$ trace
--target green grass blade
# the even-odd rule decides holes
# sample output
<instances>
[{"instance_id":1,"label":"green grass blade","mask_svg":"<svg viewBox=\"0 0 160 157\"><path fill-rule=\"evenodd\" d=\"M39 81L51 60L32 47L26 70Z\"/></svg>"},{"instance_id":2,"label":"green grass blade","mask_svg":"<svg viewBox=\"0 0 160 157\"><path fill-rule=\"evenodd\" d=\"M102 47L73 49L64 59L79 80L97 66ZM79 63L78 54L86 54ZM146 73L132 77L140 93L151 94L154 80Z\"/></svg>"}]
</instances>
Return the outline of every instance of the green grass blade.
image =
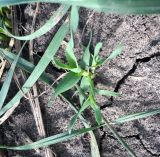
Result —
<instances>
[{"instance_id":1,"label":"green grass blade","mask_svg":"<svg viewBox=\"0 0 160 157\"><path fill-rule=\"evenodd\" d=\"M71 120L68 128L69 132L70 134L71 132L71 131L73 128L79 116L85 109L89 107L91 103L89 97L84 103L81 108L77 114L73 116Z\"/></svg>"},{"instance_id":2,"label":"green grass blade","mask_svg":"<svg viewBox=\"0 0 160 157\"><path fill-rule=\"evenodd\" d=\"M95 93L100 95L107 96L114 96L112 97L120 96L120 94L112 91L99 89L95 89Z\"/></svg>"},{"instance_id":3,"label":"green grass blade","mask_svg":"<svg viewBox=\"0 0 160 157\"><path fill-rule=\"evenodd\" d=\"M92 35L91 33L89 42L83 54L81 62L81 66L84 70L84 67L87 71L87 69L90 65L90 56L91 58L90 50L89 50L91 42L92 36Z\"/></svg>"},{"instance_id":4,"label":"green grass blade","mask_svg":"<svg viewBox=\"0 0 160 157\"><path fill-rule=\"evenodd\" d=\"M69 65L63 63L58 59L54 59L53 64L55 64L56 67L60 69L70 70L71 69Z\"/></svg>"},{"instance_id":5,"label":"green grass blade","mask_svg":"<svg viewBox=\"0 0 160 157\"><path fill-rule=\"evenodd\" d=\"M108 58L104 59L100 59L97 64L99 66L101 66L105 64L105 62L106 62L115 58L120 54L122 53L122 46L120 46L116 48L117 49L113 51Z\"/></svg>"},{"instance_id":6,"label":"green grass blade","mask_svg":"<svg viewBox=\"0 0 160 157\"><path fill-rule=\"evenodd\" d=\"M94 57L98 56L99 53L101 48L102 48L102 43L101 42L97 43L97 45L95 46L94 53Z\"/></svg>"},{"instance_id":7,"label":"green grass blade","mask_svg":"<svg viewBox=\"0 0 160 157\"><path fill-rule=\"evenodd\" d=\"M79 15L78 10L79 12L79 7L78 7L74 5L73 5L71 10L71 14L70 21L71 30L73 30L73 32L77 32L76 31L78 27L79 21Z\"/></svg>"},{"instance_id":8,"label":"green grass blade","mask_svg":"<svg viewBox=\"0 0 160 157\"><path fill-rule=\"evenodd\" d=\"M69 10L70 6L68 5L61 5L59 8L51 17L45 24L36 31L33 33L29 35L23 36L19 37L21 36L16 36L12 34L8 31L7 30L6 28L4 31L8 36L9 36L19 40L32 40L41 36L51 30L62 18L67 12Z\"/></svg>"},{"instance_id":9,"label":"green grass blade","mask_svg":"<svg viewBox=\"0 0 160 157\"><path fill-rule=\"evenodd\" d=\"M39 148L46 146L52 145L58 143L69 140L75 137L83 134L88 132L92 130L94 130L102 126L103 125L99 125L94 127L88 128L83 128L78 130L74 130L71 134L67 133L69 132L63 133L56 135L46 138L43 139L36 142L33 142L33 143L21 146L14 147L4 146L0 146L0 149L4 149L19 150L29 150Z\"/></svg>"},{"instance_id":10,"label":"green grass blade","mask_svg":"<svg viewBox=\"0 0 160 157\"><path fill-rule=\"evenodd\" d=\"M115 58L120 54L122 53L122 46L120 46L115 49L117 50L114 50L111 54L107 59L107 60L111 60Z\"/></svg>"},{"instance_id":11,"label":"green grass blade","mask_svg":"<svg viewBox=\"0 0 160 157\"><path fill-rule=\"evenodd\" d=\"M20 57L19 58L19 59L17 63L17 66L29 73L32 73L33 69L34 71L35 66L33 64L26 60ZM14 61L17 56L17 55L14 54L10 52L0 48L0 55L1 57L5 57L5 59L6 59L11 63ZM46 83L51 85L53 81L52 80L49 76L44 73L40 76L40 79L44 81Z\"/></svg>"},{"instance_id":12,"label":"green grass blade","mask_svg":"<svg viewBox=\"0 0 160 157\"><path fill-rule=\"evenodd\" d=\"M0 91L0 111L2 107L6 98L7 94L9 90L9 89L12 79L16 66L19 58L24 47L26 43L27 42L25 42L22 47L18 54L13 62L7 75L5 80L4 81L3 85Z\"/></svg>"},{"instance_id":13,"label":"green grass blade","mask_svg":"<svg viewBox=\"0 0 160 157\"><path fill-rule=\"evenodd\" d=\"M135 120L148 117L148 116L152 116L156 114L159 114L160 113L160 109L154 109L156 110L152 110L144 112L140 112L133 114L125 116L123 116L117 119L112 123L114 124L118 124L126 122Z\"/></svg>"},{"instance_id":14,"label":"green grass blade","mask_svg":"<svg viewBox=\"0 0 160 157\"><path fill-rule=\"evenodd\" d=\"M99 124L101 124L102 120L102 116L100 108L97 104L91 103L91 106L95 113L96 122Z\"/></svg>"},{"instance_id":15,"label":"green grass blade","mask_svg":"<svg viewBox=\"0 0 160 157\"><path fill-rule=\"evenodd\" d=\"M84 91L87 91L87 89L89 88L88 78L87 77L82 77L81 82L80 82L80 89L79 89L79 100L80 100L80 104L82 105L83 104L84 98L83 95L81 94L82 93L82 91L84 92ZM81 90L83 90L81 91Z\"/></svg>"},{"instance_id":16,"label":"green grass blade","mask_svg":"<svg viewBox=\"0 0 160 157\"><path fill-rule=\"evenodd\" d=\"M74 84L77 84L81 77L81 76L78 75L78 74L71 72L70 72L65 76L64 77L59 83L54 92L54 95L55 97L64 92L70 89L74 86L76 85Z\"/></svg>"},{"instance_id":17,"label":"green grass blade","mask_svg":"<svg viewBox=\"0 0 160 157\"><path fill-rule=\"evenodd\" d=\"M60 28L52 40L44 54L37 65L34 70L31 74L30 76L22 87L23 93L27 93L30 89L32 87L42 74L50 62L53 58L53 57L59 48L61 44L62 41L66 35L69 29L69 27L68 23L64 23ZM0 111L0 116L2 115L8 110L23 97L23 95L21 91L19 91L10 102L3 107Z\"/></svg>"},{"instance_id":18,"label":"green grass blade","mask_svg":"<svg viewBox=\"0 0 160 157\"><path fill-rule=\"evenodd\" d=\"M132 157L137 157L135 153L133 151L128 145L119 135L115 129L111 126L105 118L103 118L106 125L105 127L109 128L110 130L119 142L128 152Z\"/></svg>"},{"instance_id":19,"label":"green grass blade","mask_svg":"<svg viewBox=\"0 0 160 157\"><path fill-rule=\"evenodd\" d=\"M71 38L67 46L66 51L66 57L70 67L73 68L79 67L78 66L77 60L74 54L74 50L73 52L74 46L73 35L71 32Z\"/></svg>"},{"instance_id":20,"label":"green grass blade","mask_svg":"<svg viewBox=\"0 0 160 157\"><path fill-rule=\"evenodd\" d=\"M66 4L79 6L88 8L95 9L101 11L103 11L108 13L112 13L131 14L139 14L160 13L160 1L158 0L120 0L97 0L0 0L0 6L4 6L13 5L30 3L35 2L44 2L57 3L61 3Z\"/></svg>"}]
</instances>

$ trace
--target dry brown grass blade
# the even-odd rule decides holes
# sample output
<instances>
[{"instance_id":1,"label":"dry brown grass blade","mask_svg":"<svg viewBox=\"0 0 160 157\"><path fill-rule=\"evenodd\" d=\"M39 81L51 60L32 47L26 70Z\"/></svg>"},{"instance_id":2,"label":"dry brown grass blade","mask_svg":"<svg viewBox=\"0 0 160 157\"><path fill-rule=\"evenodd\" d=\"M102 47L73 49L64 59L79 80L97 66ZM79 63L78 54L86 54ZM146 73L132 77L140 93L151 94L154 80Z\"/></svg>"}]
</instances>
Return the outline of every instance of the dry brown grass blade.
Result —
<instances>
[{"instance_id":1,"label":"dry brown grass blade","mask_svg":"<svg viewBox=\"0 0 160 157\"><path fill-rule=\"evenodd\" d=\"M6 120L7 120L14 111L15 109L19 104L19 102L15 104L14 103L13 107L8 110L0 119L0 125Z\"/></svg>"},{"instance_id":2,"label":"dry brown grass blade","mask_svg":"<svg viewBox=\"0 0 160 157\"><path fill-rule=\"evenodd\" d=\"M0 68L0 80L1 78L6 64L6 60L1 59Z\"/></svg>"},{"instance_id":3,"label":"dry brown grass blade","mask_svg":"<svg viewBox=\"0 0 160 157\"><path fill-rule=\"evenodd\" d=\"M35 99L32 99L32 97L31 92L28 93L29 99L32 109L36 124L38 132L40 136L40 137L45 138L46 136L46 134L43 121L42 114L41 112L39 99L38 94L37 86L36 84L32 87L33 91L33 97L35 97ZM34 30L36 22L37 15L39 11L40 5L40 3L36 3L36 7L32 22L31 34L32 33L34 32ZM34 54L33 49L33 41L32 39L29 43L29 52L30 60L33 64L34 63L33 52ZM49 147L45 147L44 149L45 153L45 157L53 157L54 155L52 153L51 149Z\"/></svg>"}]
</instances>

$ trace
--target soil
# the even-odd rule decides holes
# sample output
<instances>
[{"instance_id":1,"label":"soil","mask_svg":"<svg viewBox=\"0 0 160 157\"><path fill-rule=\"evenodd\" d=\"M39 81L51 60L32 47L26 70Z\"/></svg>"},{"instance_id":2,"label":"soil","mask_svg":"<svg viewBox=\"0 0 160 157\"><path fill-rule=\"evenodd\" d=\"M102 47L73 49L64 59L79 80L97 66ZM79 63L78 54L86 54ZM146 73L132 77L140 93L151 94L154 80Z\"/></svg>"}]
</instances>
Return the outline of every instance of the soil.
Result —
<instances>
[{"instance_id":1,"label":"soil","mask_svg":"<svg viewBox=\"0 0 160 157\"><path fill-rule=\"evenodd\" d=\"M80 22L78 32L76 35L76 54L79 58L81 54L81 45L86 46L89 40L90 30L93 34L91 51L97 42L103 42L103 47L101 51L102 56L108 56L119 44L123 45L123 53L115 59L107 63L97 71L97 76L94 83L99 87L121 93L121 97L112 98L108 98L100 96L96 98L101 107L103 115L109 120L114 120L120 116L142 111L146 111L150 109L155 109L160 107L160 35L160 15L154 15L137 16L129 15L129 16L98 13L85 9L80 9ZM160 116L158 115L114 126L118 132L136 153L138 157L156 157L160 156ZM29 137L33 142L41 138L38 135L32 112L29 104L27 100L23 99L18 107L13 114L4 124L0 126L0 140L2 140L2 144L9 145L18 145L26 143L25 139ZM67 130L67 127L71 117L74 113L72 109L61 99L57 98L51 107L47 106L51 93L51 89L46 85L39 81L39 93L47 89L48 89L48 92L40 97L42 113L46 131L48 136L50 136ZM51 146L51 148L58 157L90 157L89 139L84 136L80 136L72 140ZM110 131L104 128L102 130L98 129L96 136L99 144L101 155L103 157L128 157L130 156L121 146L110 132ZM46 34L34 41L34 52L36 53L35 58L42 55L48 44L54 35L57 29L61 24L60 22L56 27ZM51 15L51 12L56 10L57 6L49 4L42 3L40 9L36 24L36 28L40 28ZM24 32L26 35L30 29L34 11L36 5L25 5L22 10L24 21L24 26L28 31ZM43 148L38 151L4 151L5 155L9 157L17 156L44 157ZM47 70L47 74L52 75L54 81L53 74L58 76L60 72L50 66ZM82 127L82 124L79 122L76 127L78 128ZM69 39L66 36L66 41Z\"/></svg>"}]
</instances>

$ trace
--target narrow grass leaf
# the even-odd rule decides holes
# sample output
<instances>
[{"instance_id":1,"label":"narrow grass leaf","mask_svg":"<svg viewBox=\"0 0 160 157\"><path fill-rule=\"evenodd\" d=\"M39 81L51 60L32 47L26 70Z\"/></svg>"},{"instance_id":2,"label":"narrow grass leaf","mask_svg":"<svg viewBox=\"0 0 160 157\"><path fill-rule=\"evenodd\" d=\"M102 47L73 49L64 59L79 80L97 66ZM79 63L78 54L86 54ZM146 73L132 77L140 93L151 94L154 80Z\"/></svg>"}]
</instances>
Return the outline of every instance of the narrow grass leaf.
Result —
<instances>
[{"instance_id":1,"label":"narrow grass leaf","mask_svg":"<svg viewBox=\"0 0 160 157\"><path fill-rule=\"evenodd\" d=\"M37 65L33 71L30 76L22 87L22 90L24 94L28 92L30 89L35 83L43 73L46 68L50 62L53 58L55 54L59 48L61 44L62 41L66 35L69 29L69 27L68 23L64 23L57 32L56 34L49 45L44 54ZM20 100L23 96L22 92L20 90L13 98L10 102L5 105L0 111L0 116L2 115L14 105L12 104L14 104L20 101Z\"/></svg>"},{"instance_id":2,"label":"narrow grass leaf","mask_svg":"<svg viewBox=\"0 0 160 157\"><path fill-rule=\"evenodd\" d=\"M70 5L74 5L76 6L89 8L98 10L99 11L103 11L108 13L112 13L131 14L141 14L160 13L160 1L158 0L120 0L122 1L114 0L86 0L64 0L0 0L0 7L4 6L30 3L35 2L42 2L57 3L61 3Z\"/></svg>"},{"instance_id":3,"label":"narrow grass leaf","mask_svg":"<svg viewBox=\"0 0 160 157\"><path fill-rule=\"evenodd\" d=\"M105 64L106 62L115 58L120 54L122 53L122 46L120 46L110 54L110 56L105 59L99 59L98 64L97 62L97 66L101 66Z\"/></svg>"},{"instance_id":4,"label":"narrow grass leaf","mask_svg":"<svg viewBox=\"0 0 160 157\"><path fill-rule=\"evenodd\" d=\"M104 126L108 128L109 128L112 133L114 136L119 142L127 151L132 157L137 157L135 153L129 146L119 135L115 129L111 126L105 118L103 118L104 121L106 125Z\"/></svg>"},{"instance_id":5,"label":"narrow grass leaf","mask_svg":"<svg viewBox=\"0 0 160 157\"><path fill-rule=\"evenodd\" d=\"M21 36L16 36L12 34L8 31L7 30L6 28L4 31L8 36L9 36L19 40L32 40L41 36L51 30L62 18L67 12L69 10L70 6L68 5L61 5L59 8L51 17L42 27L33 33L29 35L23 36L19 37Z\"/></svg>"},{"instance_id":6,"label":"narrow grass leaf","mask_svg":"<svg viewBox=\"0 0 160 157\"><path fill-rule=\"evenodd\" d=\"M114 50L111 54L107 59L107 60L111 60L115 58L120 54L122 53L122 46L118 46L120 47L116 48L116 50Z\"/></svg>"},{"instance_id":7,"label":"narrow grass leaf","mask_svg":"<svg viewBox=\"0 0 160 157\"><path fill-rule=\"evenodd\" d=\"M77 130L72 131L72 133L70 134L67 132L63 133L48 137L49 138L45 138L36 142L33 142L33 143L21 146L14 147L4 146L0 146L0 149L4 149L19 150L29 150L39 148L46 146L52 145L58 143L65 141L70 140L75 137L83 134L88 132L92 130L94 130L104 125L99 125L97 126L88 128L84 128Z\"/></svg>"},{"instance_id":8,"label":"narrow grass leaf","mask_svg":"<svg viewBox=\"0 0 160 157\"><path fill-rule=\"evenodd\" d=\"M95 89L95 93L100 95L107 96L114 96L112 97L120 96L120 94L112 91L99 89Z\"/></svg>"},{"instance_id":9,"label":"narrow grass leaf","mask_svg":"<svg viewBox=\"0 0 160 157\"><path fill-rule=\"evenodd\" d=\"M93 104L92 102L91 106L93 109L95 113L96 122L99 124L103 123L102 122L102 115L100 109L100 108L97 104Z\"/></svg>"},{"instance_id":10,"label":"narrow grass leaf","mask_svg":"<svg viewBox=\"0 0 160 157\"><path fill-rule=\"evenodd\" d=\"M86 100L82 106L81 107L81 108L78 113L75 114L72 118L69 125L68 130L70 134L71 132L71 131L73 128L80 114L87 108L91 105L90 98L86 99Z\"/></svg>"},{"instance_id":11,"label":"narrow grass leaf","mask_svg":"<svg viewBox=\"0 0 160 157\"><path fill-rule=\"evenodd\" d=\"M7 75L5 80L4 81L4 82L0 91L0 111L2 107L6 98L7 94L9 90L9 89L12 79L16 66L21 53L26 43L27 42L25 42L22 47L17 56L13 62Z\"/></svg>"},{"instance_id":12,"label":"narrow grass leaf","mask_svg":"<svg viewBox=\"0 0 160 157\"><path fill-rule=\"evenodd\" d=\"M78 27L79 21L79 15L78 10L79 12L79 7L78 7L74 5L72 5L71 11L70 24L71 30L73 30L73 32L77 32L76 31Z\"/></svg>"},{"instance_id":13,"label":"narrow grass leaf","mask_svg":"<svg viewBox=\"0 0 160 157\"><path fill-rule=\"evenodd\" d=\"M98 55L100 51L100 49L101 49L103 44L101 42L97 43L97 44L94 50L94 57L98 56Z\"/></svg>"},{"instance_id":14,"label":"narrow grass leaf","mask_svg":"<svg viewBox=\"0 0 160 157\"><path fill-rule=\"evenodd\" d=\"M78 66L77 60L74 54L74 50L73 52L74 46L73 35L71 32L71 38L67 46L66 51L66 57L70 67L73 68L79 67Z\"/></svg>"},{"instance_id":15,"label":"narrow grass leaf","mask_svg":"<svg viewBox=\"0 0 160 157\"><path fill-rule=\"evenodd\" d=\"M90 35L90 39L88 44L83 54L81 62L81 67L87 69L88 69L88 68L90 65L90 56L91 58L90 50L89 50L92 38L92 32Z\"/></svg>"},{"instance_id":16,"label":"narrow grass leaf","mask_svg":"<svg viewBox=\"0 0 160 157\"><path fill-rule=\"evenodd\" d=\"M59 60L58 59L54 59L53 64L54 62L55 66L61 69L66 69L67 70L71 69L69 65L63 63Z\"/></svg>"},{"instance_id":17,"label":"narrow grass leaf","mask_svg":"<svg viewBox=\"0 0 160 157\"><path fill-rule=\"evenodd\" d=\"M82 77L80 84L80 89L81 87L82 92L87 91L87 89L88 89L90 85L89 84L88 78L86 77ZM82 105L84 100L83 94L81 93L79 93L79 98L81 106Z\"/></svg>"},{"instance_id":18,"label":"narrow grass leaf","mask_svg":"<svg viewBox=\"0 0 160 157\"><path fill-rule=\"evenodd\" d=\"M26 60L20 57L19 58L17 63L17 67L19 67L29 73L32 73L33 69L34 71L35 66L33 64ZM9 61L11 64L16 58L18 56L10 52L0 48L0 55L1 57L5 57L5 59ZM44 81L46 83L51 85L53 81L52 80L49 76L44 73L42 73L42 76L41 74L40 79Z\"/></svg>"},{"instance_id":19,"label":"narrow grass leaf","mask_svg":"<svg viewBox=\"0 0 160 157\"><path fill-rule=\"evenodd\" d=\"M94 157L102 157L100 155L99 148L97 144L96 138L95 137L93 133L94 132L90 133L91 139L90 140L91 152L91 156Z\"/></svg>"},{"instance_id":20,"label":"narrow grass leaf","mask_svg":"<svg viewBox=\"0 0 160 157\"><path fill-rule=\"evenodd\" d=\"M156 115L154 114L159 114L160 113L160 109L157 109L153 110L144 112L140 112L133 114L121 117L117 119L112 123L114 124L118 124L130 121L137 120L143 118L147 118L145 117Z\"/></svg>"},{"instance_id":21,"label":"narrow grass leaf","mask_svg":"<svg viewBox=\"0 0 160 157\"><path fill-rule=\"evenodd\" d=\"M59 83L54 92L54 95L55 97L64 92L70 89L74 86L76 85L74 84L77 84L81 77L81 76L78 75L78 74L71 72L68 73L68 74L64 76L64 77Z\"/></svg>"}]
</instances>

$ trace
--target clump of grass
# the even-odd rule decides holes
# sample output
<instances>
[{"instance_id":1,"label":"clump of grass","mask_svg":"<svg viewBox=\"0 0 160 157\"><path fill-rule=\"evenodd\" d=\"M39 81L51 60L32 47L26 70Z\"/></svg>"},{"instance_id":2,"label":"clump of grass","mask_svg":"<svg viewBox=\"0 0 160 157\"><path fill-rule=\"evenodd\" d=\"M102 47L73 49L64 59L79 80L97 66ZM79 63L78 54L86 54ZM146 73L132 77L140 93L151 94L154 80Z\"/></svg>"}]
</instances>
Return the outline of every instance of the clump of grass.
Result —
<instances>
[{"instance_id":1,"label":"clump of grass","mask_svg":"<svg viewBox=\"0 0 160 157\"><path fill-rule=\"evenodd\" d=\"M11 9L8 7L0 7L0 41L9 41L10 39L8 35L7 35L3 29L4 26L9 29L11 30L12 26L10 16L11 18Z\"/></svg>"},{"instance_id":2,"label":"clump of grass","mask_svg":"<svg viewBox=\"0 0 160 157\"><path fill-rule=\"evenodd\" d=\"M78 62L74 54L74 34L77 30L79 19L79 15L78 11L81 6L98 10L99 11L121 13L146 13L144 14L153 13L160 13L160 1L158 0L151 1L147 0L140 0L138 1L134 0L130 1L126 0L121 1L121 3L115 0L110 5L110 0L103 0L99 1L95 0L64 1L54 0L12 0L8 1L4 0L0 0L0 7L11 5L28 3L33 2L52 2L63 3L54 14L40 29L29 35L20 37L11 34L8 29L11 26L8 20L3 19L2 16L7 12L7 8L0 11L1 20L4 24L0 31L1 34L10 36L19 40L32 40L44 34L57 24L68 11L71 6L70 16L59 29L54 37L37 65L35 66L31 63L20 57L21 51L16 55L1 48L0 51L0 57L7 59L11 63L11 67L0 91L0 116L3 117L12 108L19 103L21 99L32 87L37 80L40 79L49 85L53 88L53 97L59 96L63 97L74 110L76 114L71 119L70 124L68 124L68 132L55 135L27 145L14 147L4 146L0 146L1 149L26 150L33 149L49 145L68 140L82 134L89 132L91 137L91 151L92 157L100 157L100 155L96 139L92 130L96 129L102 126L108 127L116 138L121 143L131 156L135 157L135 154L117 133L111 125L122 123L130 121L160 113L160 109L144 112L137 113L121 117L117 119L113 122L109 122L104 118L96 101L95 95L115 96L119 96L119 94L108 90L97 89L94 84L94 79L96 76L96 69L104 65L104 63L114 58L121 53L123 47L119 46L108 58L101 58L99 53L103 43L98 43L95 46L94 52L90 52L90 47L91 39L88 45L84 50L83 55L79 63ZM30 73L30 76L22 87L23 94L20 90L5 106L4 103L5 99L8 92L13 74L16 67L18 67ZM58 68L66 70L67 74L59 82L55 88L52 87L52 80L45 73L46 68L51 61ZM67 63L64 63L60 60L56 59L55 55L65 37L70 31L71 37L65 52ZM87 108L91 108L94 112L96 123L92 128L82 114ZM79 99L79 103L81 107L77 110L77 105L73 103L73 101L67 97L67 91L76 86L75 92L78 93ZM74 125L76 124L78 117L86 127L78 130L74 130Z\"/></svg>"}]
</instances>

